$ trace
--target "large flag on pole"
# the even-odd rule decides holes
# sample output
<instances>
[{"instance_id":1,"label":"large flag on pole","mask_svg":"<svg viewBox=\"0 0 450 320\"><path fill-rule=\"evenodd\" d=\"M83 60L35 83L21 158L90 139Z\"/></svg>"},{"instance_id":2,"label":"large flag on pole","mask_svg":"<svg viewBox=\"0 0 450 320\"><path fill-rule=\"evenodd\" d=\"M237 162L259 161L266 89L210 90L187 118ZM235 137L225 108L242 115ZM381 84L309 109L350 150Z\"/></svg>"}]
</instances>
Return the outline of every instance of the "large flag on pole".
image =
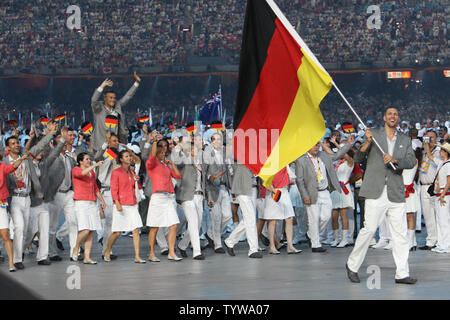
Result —
<instances>
[{"instance_id":1,"label":"large flag on pole","mask_svg":"<svg viewBox=\"0 0 450 320\"><path fill-rule=\"evenodd\" d=\"M325 122L318 106L332 87L332 79L294 29L273 0L248 0L245 20L241 53L237 102L234 120L234 152L236 159L262 178L266 186L270 186L275 174L312 148L325 135ZM253 135L258 141L249 141L248 137Z\"/></svg>"}]
</instances>

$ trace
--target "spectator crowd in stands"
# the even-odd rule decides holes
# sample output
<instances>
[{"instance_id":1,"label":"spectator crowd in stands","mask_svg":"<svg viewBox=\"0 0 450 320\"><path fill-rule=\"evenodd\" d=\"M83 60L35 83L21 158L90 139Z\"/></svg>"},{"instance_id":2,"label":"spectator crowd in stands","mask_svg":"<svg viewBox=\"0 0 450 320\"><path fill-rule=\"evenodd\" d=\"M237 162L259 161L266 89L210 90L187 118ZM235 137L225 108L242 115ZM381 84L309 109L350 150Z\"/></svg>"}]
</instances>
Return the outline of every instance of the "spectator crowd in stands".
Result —
<instances>
[{"instance_id":1,"label":"spectator crowd in stands","mask_svg":"<svg viewBox=\"0 0 450 320\"><path fill-rule=\"evenodd\" d=\"M66 27L68 1L24 0L5 0L0 2L0 69L27 70L49 67L54 69L89 68L96 72L109 72L117 68L126 68L185 65L189 56L213 56L226 58L229 64L238 64L239 60L246 1L242 0L78 0L77 4L81 10L81 29L71 31ZM369 64L375 61L390 62L404 60L415 62L446 60L449 56L449 17L450 9L446 0L388 0L380 4L382 29L368 29L367 22L370 15L366 11L373 1L363 0L278 0L277 3L322 63L356 61Z\"/></svg>"}]
</instances>

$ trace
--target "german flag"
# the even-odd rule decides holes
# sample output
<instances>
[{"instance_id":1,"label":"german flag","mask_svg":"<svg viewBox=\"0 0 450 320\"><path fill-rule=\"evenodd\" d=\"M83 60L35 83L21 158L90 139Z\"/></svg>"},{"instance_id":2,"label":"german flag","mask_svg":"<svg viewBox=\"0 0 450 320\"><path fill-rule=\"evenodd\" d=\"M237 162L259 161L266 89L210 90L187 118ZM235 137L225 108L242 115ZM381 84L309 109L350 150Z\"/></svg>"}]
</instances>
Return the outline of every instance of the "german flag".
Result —
<instances>
[{"instance_id":1,"label":"german flag","mask_svg":"<svg viewBox=\"0 0 450 320\"><path fill-rule=\"evenodd\" d=\"M344 123L342 126L343 131L348 134L350 133L354 133L355 132L355 128L354 128L353 124L349 123Z\"/></svg>"},{"instance_id":2,"label":"german flag","mask_svg":"<svg viewBox=\"0 0 450 320\"><path fill-rule=\"evenodd\" d=\"M105 124L108 129L113 129L117 126L118 122L118 118L117 117L112 115L107 115L105 119Z\"/></svg>"},{"instance_id":3,"label":"german flag","mask_svg":"<svg viewBox=\"0 0 450 320\"><path fill-rule=\"evenodd\" d=\"M104 154L104 159L107 160L107 159L109 160L113 160L117 158L118 157L117 153L118 154L117 150L110 148L108 148Z\"/></svg>"},{"instance_id":4,"label":"german flag","mask_svg":"<svg viewBox=\"0 0 450 320\"><path fill-rule=\"evenodd\" d=\"M319 105L331 88L332 79L309 49L277 6L272 0L248 0L244 28L241 53L237 102L234 120L234 154L237 161L245 165L256 175L262 178L265 186L270 186L274 175L283 168L304 154L324 136L326 127Z\"/></svg>"},{"instance_id":5,"label":"german flag","mask_svg":"<svg viewBox=\"0 0 450 320\"><path fill-rule=\"evenodd\" d=\"M9 120L5 121L5 123L7 126L14 127L18 127L19 124L17 120Z\"/></svg>"},{"instance_id":6,"label":"german flag","mask_svg":"<svg viewBox=\"0 0 450 320\"><path fill-rule=\"evenodd\" d=\"M195 134L197 131L197 125L196 127L194 123L189 123L186 127L187 132L191 135Z\"/></svg>"},{"instance_id":7,"label":"german flag","mask_svg":"<svg viewBox=\"0 0 450 320\"><path fill-rule=\"evenodd\" d=\"M90 135L93 131L93 126L90 122L87 122L83 123L81 127L82 127L82 132L86 135Z\"/></svg>"},{"instance_id":8,"label":"german flag","mask_svg":"<svg viewBox=\"0 0 450 320\"><path fill-rule=\"evenodd\" d=\"M63 115L60 115L55 118L55 121L58 122L62 121L63 120L67 117L64 113Z\"/></svg>"},{"instance_id":9,"label":"german flag","mask_svg":"<svg viewBox=\"0 0 450 320\"><path fill-rule=\"evenodd\" d=\"M211 123L211 129L212 129L218 132L223 130L223 125L221 121L215 121Z\"/></svg>"},{"instance_id":10,"label":"german flag","mask_svg":"<svg viewBox=\"0 0 450 320\"><path fill-rule=\"evenodd\" d=\"M275 202L279 202L279 201L281 197L281 192L282 191L278 190L274 192L272 192L272 198L273 198Z\"/></svg>"},{"instance_id":11,"label":"german flag","mask_svg":"<svg viewBox=\"0 0 450 320\"><path fill-rule=\"evenodd\" d=\"M41 117L40 121L43 126L47 126L47 125L49 121L49 120L48 118L43 116L44 117Z\"/></svg>"},{"instance_id":12,"label":"german flag","mask_svg":"<svg viewBox=\"0 0 450 320\"><path fill-rule=\"evenodd\" d=\"M150 118L149 116L142 116L144 117L140 117L139 120L140 123L148 123Z\"/></svg>"}]
</instances>

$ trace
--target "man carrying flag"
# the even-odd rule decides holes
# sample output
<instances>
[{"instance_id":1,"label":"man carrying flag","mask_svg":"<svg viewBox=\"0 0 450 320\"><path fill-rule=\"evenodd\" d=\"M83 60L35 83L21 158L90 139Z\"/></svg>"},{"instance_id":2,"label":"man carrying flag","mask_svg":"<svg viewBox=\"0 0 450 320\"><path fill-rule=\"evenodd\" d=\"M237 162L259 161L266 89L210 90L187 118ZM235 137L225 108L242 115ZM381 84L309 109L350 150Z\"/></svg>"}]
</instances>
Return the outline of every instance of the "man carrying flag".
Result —
<instances>
[{"instance_id":1,"label":"man carrying flag","mask_svg":"<svg viewBox=\"0 0 450 320\"><path fill-rule=\"evenodd\" d=\"M99 98L105 87L112 87L113 83L110 79L106 79L94 93L91 100L91 104L94 115L95 126L92 141L94 150L99 150L106 139L106 133L108 130L118 135L120 142L127 143L127 139L128 133L125 124L122 112L122 108L129 102L136 92L140 82L141 82L141 78L135 72L134 74L135 82L131 88L122 99L116 102L116 95L114 91L110 90L104 93L104 101L102 102L98 101ZM113 125L107 126L105 119L108 116L113 116L117 117L119 122L117 126Z\"/></svg>"},{"instance_id":2,"label":"man carrying flag","mask_svg":"<svg viewBox=\"0 0 450 320\"><path fill-rule=\"evenodd\" d=\"M283 168L304 154L322 138L325 133L325 123L319 108L319 104L332 87L332 79L321 65L272 0L248 0L242 45L237 103L234 121L234 154L236 159L262 178L266 186L270 186L274 175ZM253 132L253 142L246 139Z\"/></svg>"}]
</instances>

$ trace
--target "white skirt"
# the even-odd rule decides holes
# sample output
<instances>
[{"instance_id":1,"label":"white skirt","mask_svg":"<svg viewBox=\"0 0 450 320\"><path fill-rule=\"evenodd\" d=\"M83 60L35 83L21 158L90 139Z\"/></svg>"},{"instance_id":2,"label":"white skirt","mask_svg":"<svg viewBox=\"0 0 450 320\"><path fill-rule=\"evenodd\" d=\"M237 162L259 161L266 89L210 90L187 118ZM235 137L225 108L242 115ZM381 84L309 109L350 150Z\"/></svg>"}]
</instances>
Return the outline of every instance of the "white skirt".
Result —
<instances>
[{"instance_id":1,"label":"white skirt","mask_svg":"<svg viewBox=\"0 0 450 320\"><path fill-rule=\"evenodd\" d=\"M179 221L174 200L175 194L170 194L156 193L152 194L149 206L147 217L146 225L150 227L169 227L179 223Z\"/></svg>"},{"instance_id":2,"label":"white skirt","mask_svg":"<svg viewBox=\"0 0 450 320\"><path fill-rule=\"evenodd\" d=\"M139 214L138 206L137 204L132 206L130 205L123 205L121 213L118 211L115 205L113 205L112 226L112 232L127 232L132 231L143 226L141 218Z\"/></svg>"},{"instance_id":3,"label":"white skirt","mask_svg":"<svg viewBox=\"0 0 450 320\"><path fill-rule=\"evenodd\" d=\"M275 202L270 192L268 190L266 193L265 208L264 212L263 219L268 220L283 220L295 216L295 212L294 212L288 189L286 187L279 189L274 190L281 190L281 197L279 202Z\"/></svg>"},{"instance_id":4,"label":"white skirt","mask_svg":"<svg viewBox=\"0 0 450 320\"><path fill-rule=\"evenodd\" d=\"M418 211L420 206L420 200L416 190L416 192L414 193L410 193L408 198L405 198L406 204L406 212L409 213L414 213Z\"/></svg>"},{"instance_id":5,"label":"white skirt","mask_svg":"<svg viewBox=\"0 0 450 320\"><path fill-rule=\"evenodd\" d=\"M89 230L93 231L102 229L99 212L98 206L96 201L75 200L75 211L77 219L78 225L78 231Z\"/></svg>"},{"instance_id":6,"label":"white skirt","mask_svg":"<svg viewBox=\"0 0 450 320\"><path fill-rule=\"evenodd\" d=\"M349 208L354 209L354 196L350 186L348 184L347 187L350 192L346 195L342 189L340 193L337 191L333 191L330 196L331 196L332 202L332 208L334 209L338 209Z\"/></svg>"},{"instance_id":7,"label":"white skirt","mask_svg":"<svg viewBox=\"0 0 450 320\"><path fill-rule=\"evenodd\" d=\"M0 229L9 229L9 218L8 213L6 208L0 208Z\"/></svg>"}]
</instances>

